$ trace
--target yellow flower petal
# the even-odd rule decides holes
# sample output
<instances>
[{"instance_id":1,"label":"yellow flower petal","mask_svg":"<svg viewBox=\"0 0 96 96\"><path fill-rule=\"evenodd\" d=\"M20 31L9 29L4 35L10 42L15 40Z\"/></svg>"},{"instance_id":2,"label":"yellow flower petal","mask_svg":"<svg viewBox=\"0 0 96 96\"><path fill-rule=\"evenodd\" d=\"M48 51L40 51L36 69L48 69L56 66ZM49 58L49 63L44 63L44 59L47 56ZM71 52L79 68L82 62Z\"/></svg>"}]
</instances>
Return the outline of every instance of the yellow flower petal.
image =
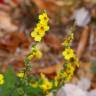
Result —
<instances>
[{"instance_id":1,"label":"yellow flower petal","mask_svg":"<svg viewBox=\"0 0 96 96\"><path fill-rule=\"evenodd\" d=\"M74 55L74 51L70 48L68 48L64 50L62 54L66 60L70 60Z\"/></svg>"},{"instance_id":2,"label":"yellow flower petal","mask_svg":"<svg viewBox=\"0 0 96 96\"><path fill-rule=\"evenodd\" d=\"M4 80L2 80L4 79L0 80L0 85L3 85L4 84Z\"/></svg>"},{"instance_id":3,"label":"yellow flower petal","mask_svg":"<svg viewBox=\"0 0 96 96\"><path fill-rule=\"evenodd\" d=\"M4 78L3 74L0 74L0 85L3 85L4 83Z\"/></svg>"},{"instance_id":4,"label":"yellow flower petal","mask_svg":"<svg viewBox=\"0 0 96 96\"><path fill-rule=\"evenodd\" d=\"M4 77L3 74L0 74L0 79L1 81Z\"/></svg>"},{"instance_id":5,"label":"yellow flower petal","mask_svg":"<svg viewBox=\"0 0 96 96\"><path fill-rule=\"evenodd\" d=\"M40 42L42 38L41 39L40 35L36 35L38 36L34 37L34 40Z\"/></svg>"},{"instance_id":6,"label":"yellow flower petal","mask_svg":"<svg viewBox=\"0 0 96 96\"><path fill-rule=\"evenodd\" d=\"M23 78L24 76L24 72L20 72L18 74L17 72L17 76L20 78Z\"/></svg>"},{"instance_id":7,"label":"yellow flower petal","mask_svg":"<svg viewBox=\"0 0 96 96\"><path fill-rule=\"evenodd\" d=\"M42 13L44 14L39 15L39 17L40 21L44 21L45 22L46 21L47 23L49 19L46 12Z\"/></svg>"}]
</instances>

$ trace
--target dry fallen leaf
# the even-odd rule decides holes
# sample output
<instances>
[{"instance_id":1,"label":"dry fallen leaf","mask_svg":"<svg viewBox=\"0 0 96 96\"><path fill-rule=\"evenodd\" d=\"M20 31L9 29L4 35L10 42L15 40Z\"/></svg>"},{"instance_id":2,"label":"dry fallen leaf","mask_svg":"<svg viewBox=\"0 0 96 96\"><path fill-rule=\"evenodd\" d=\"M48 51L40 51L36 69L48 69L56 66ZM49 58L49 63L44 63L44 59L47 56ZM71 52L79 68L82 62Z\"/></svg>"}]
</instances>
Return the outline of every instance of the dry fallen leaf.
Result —
<instances>
[{"instance_id":1,"label":"dry fallen leaf","mask_svg":"<svg viewBox=\"0 0 96 96\"><path fill-rule=\"evenodd\" d=\"M28 48L30 43L29 39L25 36L23 32L13 32L15 33L10 33L5 36L1 38L0 39L0 48L7 51L11 52L15 52L17 47L19 47Z\"/></svg>"},{"instance_id":2,"label":"dry fallen leaf","mask_svg":"<svg viewBox=\"0 0 96 96\"><path fill-rule=\"evenodd\" d=\"M5 30L7 32L13 32L17 30L18 29L17 26L12 23L11 18L6 12L2 11L0 11L0 29Z\"/></svg>"},{"instance_id":3,"label":"dry fallen leaf","mask_svg":"<svg viewBox=\"0 0 96 96\"><path fill-rule=\"evenodd\" d=\"M60 9L57 8L59 8L57 4L53 2L46 0L32 0L32 2L34 2L38 8L42 10L46 10L51 14L56 12Z\"/></svg>"},{"instance_id":4,"label":"dry fallen leaf","mask_svg":"<svg viewBox=\"0 0 96 96\"><path fill-rule=\"evenodd\" d=\"M54 50L52 51L56 51L59 52L62 48L61 44L61 40L56 36L53 34L47 34L44 39L45 43L50 47Z\"/></svg>"}]
</instances>

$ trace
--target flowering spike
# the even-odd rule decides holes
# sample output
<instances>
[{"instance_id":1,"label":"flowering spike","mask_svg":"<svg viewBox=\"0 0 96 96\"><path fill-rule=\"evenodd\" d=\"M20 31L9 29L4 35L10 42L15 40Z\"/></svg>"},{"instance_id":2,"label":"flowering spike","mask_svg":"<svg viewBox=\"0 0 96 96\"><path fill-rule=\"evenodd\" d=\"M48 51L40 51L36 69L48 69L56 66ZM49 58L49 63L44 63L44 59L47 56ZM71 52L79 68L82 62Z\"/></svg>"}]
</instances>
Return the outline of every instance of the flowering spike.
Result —
<instances>
[{"instance_id":1,"label":"flowering spike","mask_svg":"<svg viewBox=\"0 0 96 96\"><path fill-rule=\"evenodd\" d=\"M33 37L36 42L40 42L45 35L45 32L49 30L49 28L48 23L49 19L46 12L43 12L43 13L39 15L39 21L35 28L34 29L31 33L31 37Z\"/></svg>"}]
</instances>

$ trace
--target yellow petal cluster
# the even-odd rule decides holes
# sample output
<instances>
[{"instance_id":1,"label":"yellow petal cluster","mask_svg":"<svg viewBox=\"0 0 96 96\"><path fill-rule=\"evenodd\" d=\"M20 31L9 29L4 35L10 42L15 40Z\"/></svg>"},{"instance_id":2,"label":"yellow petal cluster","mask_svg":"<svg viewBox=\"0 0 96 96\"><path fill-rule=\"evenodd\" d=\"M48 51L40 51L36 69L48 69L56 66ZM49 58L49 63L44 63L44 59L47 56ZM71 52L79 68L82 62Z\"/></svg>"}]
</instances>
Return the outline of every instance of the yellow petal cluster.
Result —
<instances>
[{"instance_id":1,"label":"yellow petal cluster","mask_svg":"<svg viewBox=\"0 0 96 96\"><path fill-rule=\"evenodd\" d=\"M46 92L51 89L53 85L52 82L49 81L44 74L41 73L42 85L41 83L40 88L45 92Z\"/></svg>"},{"instance_id":2,"label":"yellow petal cluster","mask_svg":"<svg viewBox=\"0 0 96 96\"><path fill-rule=\"evenodd\" d=\"M3 74L0 74L0 85L3 85L4 83L4 78Z\"/></svg>"},{"instance_id":3,"label":"yellow petal cluster","mask_svg":"<svg viewBox=\"0 0 96 96\"><path fill-rule=\"evenodd\" d=\"M49 19L46 12L45 12L41 15L39 15L39 18L43 24L43 21L47 23L49 20Z\"/></svg>"},{"instance_id":4,"label":"yellow petal cluster","mask_svg":"<svg viewBox=\"0 0 96 96\"><path fill-rule=\"evenodd\" d=\"M42 52L35 46L31 48L31 52L30 53L27 57L30 61L33 57L40 59L42 56Z\"/></svg>"},{"instance_id":5,"label":"yellow petal cluster","mask_svg":"<svg viewBox=\"0 0 96 96\"><path fill-rule=\"evenodd\" d=\"M24 72L19 72L18 71L17 76L22 79L24 76Z\"/></svg>"},{"instance_id":6,"label":"yellow petal cluster","mask_svg":"<svg viewBox=\"0 0 96 96\"><path fill-rule=\"evenodd\" d=\"M68 60L70 60L73 56L74 58L74 53L73 49L69 48L67 48L62 52L64 53L62 53L65 59Z\"/></svg>"},{"instance_id":7,"label":"yellow petal cluster","mask_svg":"<svg viewBox=\"0 0 96 96\"><path fill-rule=\"evenodd\" d=\"M67 47L70 47L70 44L74 38L74 35L75 34L71 33L68 38L66 38L62 44L63 45Z\"/></svg>"},{"instance_id":8,"label":"yellow petal cluster","mask_svg":"<svg viewBox=\"0 0 96 96\"><path fill-rule=\"evenodd\" d=\"M45 32L49 30L49 28L48 23L49 19L46 12L45 12L39 15L39 21L35 28L34 29L31 33L31 37L33 37L35 41L39 42L43 39L41 38L45 36Z\"/></svg>"},{"instance_id":9,"label":"yellow petal cluster","mask_svg":"<svg viewBox=\"0 0 96 96\"><path fill-rule=\"evenodd\" d=\"M67 64L67 73L68 75L66 79L68 81L71 79L74 73L75 69L72 65L73 64Z\"/></svg>"}]
</instances>

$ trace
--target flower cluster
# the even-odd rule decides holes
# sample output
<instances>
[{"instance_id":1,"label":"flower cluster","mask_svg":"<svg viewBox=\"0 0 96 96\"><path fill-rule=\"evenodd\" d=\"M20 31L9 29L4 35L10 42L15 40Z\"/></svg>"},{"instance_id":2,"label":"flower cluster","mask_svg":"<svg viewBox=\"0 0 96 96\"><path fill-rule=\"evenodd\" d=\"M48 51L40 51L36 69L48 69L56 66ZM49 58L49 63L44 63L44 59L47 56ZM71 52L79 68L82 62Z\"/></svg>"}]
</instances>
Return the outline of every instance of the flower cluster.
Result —
<instances>
[{"instance_id":1,"label":"flower cluster","mask_svg":"<svg viewBox=\"0 0 96 96\"><path fill-rule=\"evenodd\" d=\"M67 39L66 38L62 44L63 45L67 47L70 47L70 44L74 38L74 34L72 32Z\"/></svg>"},{"instance_id":2,"label":"flower cluster","mask_svg":"<svg viewBox=\"0 0 96 96\"><path fill-rule=\"evenodd\" d=\"M73 56L74 58L74 50L70 48L66 48L63 52L64 53L62 53L65 59L66 60L70 60Z\"/></svg>"},{"instance_id":3,"label":"flower cluster","mask_svg":"<svg viewBox=\"0 0 96 96\"><path fill-rule=\"evenodd\" d=\"M33 57L40 59L42 56L42 52L35 46L37 45L33 46L32 46L30 54L29 53L27 57L30 61Z\"/></svg>"},{"instance_id":4,"label":"flower cluster","mask_svg":"<svg viewBox=\"0 0 96 96\"><path fill-rule=\"evenodd\" d=\"M40 87L44 92L46 92L51 89L53 85L52 82L49 81L47 77L43 74L41 72L41 76L42 84L41 83Z\"/></svg>"},{"instance_id":5,"label":"flower cluster","mask_svg":"<svg viewBox=\"0 0 96 96\"><path fill-rule=\"evenodd\" d=\"M35 41L40 42L42 38L43 37L44 37L46 31L50 30L49 29L48 23L49 19L46 12L42 13L44 14L39 15L39 21L35 28L34 29L31 33L31 35L34 39Z\"/></svg>"},{"instance_id":6,"label":"flower cluster","mask_svg":"<svg viewBox=\"0 0 96 96\"><path fill-rule=\"evenodd\" d=\"M63 56L65 61L63 65L63 68L61 70L57 70L57 71L54 77L53 78L49 78L43 73L38 74L40 75L32 75L32 80L30 80L29 84L32 88L41 90L41 93L44 94L39 96L43 96L48 95L53 89L53 91L56 90L65 84L65 82L68 82L72 77L74 73L76 65L78 68L79 66L78 60L77 58L74 51L70 46L71 46L71 42L73 41L74 37L73 31L68 37L69 38L66 38L62 44L64 47L64 51L62 53ZM44 37L46 31L50 30L49 29L48 23L49 19L46 12L42 13L39 17L39 23L37 24L35 29L31 32L31 36L33 37L36 42L35 43L32 47L30 52L27 56L26 58L28 59L25 59L29 62L26 63L25 61L26 69L27 70L30 66L29 67L30 63L29 63L33 57L37 58L41 58L42 57L42 53L41 52L38 48L37 45L42 39L42 37ZM21 73L18 74L18 75L20 78L24 75ZM25 70L25 74L24 72L25 76L27 73ZM26 81L28 79L27 77Z\"/></svg>"},{"instance_id":7,"label":"flower cluster","mask_svg":"<svg viewBox=\"0 0 96 96\"><path fill-rule=\"evenodd\" d=\"M75 66L79 67L79 64L78 59L75 54L74 50L70 47L72 42L74 38L73 30L72 32L66 40L64 40L63 44L64 48L64 52L63 50L62 54L65 60L64 68L66 69L67 78L65 79L70 80L71 79L74 73L75 69L74 65Z\"/></svg>"},{"instance_id":8,"label":"flower cluster","mask_svg":"<svg viewBox=\"0 0 96 96\"><path fill-rule=\"evenodd\" d=\"M3 74L0 74L0 85L3 85L4 83L4 78Z\"/></svg>"}]
</instances>

